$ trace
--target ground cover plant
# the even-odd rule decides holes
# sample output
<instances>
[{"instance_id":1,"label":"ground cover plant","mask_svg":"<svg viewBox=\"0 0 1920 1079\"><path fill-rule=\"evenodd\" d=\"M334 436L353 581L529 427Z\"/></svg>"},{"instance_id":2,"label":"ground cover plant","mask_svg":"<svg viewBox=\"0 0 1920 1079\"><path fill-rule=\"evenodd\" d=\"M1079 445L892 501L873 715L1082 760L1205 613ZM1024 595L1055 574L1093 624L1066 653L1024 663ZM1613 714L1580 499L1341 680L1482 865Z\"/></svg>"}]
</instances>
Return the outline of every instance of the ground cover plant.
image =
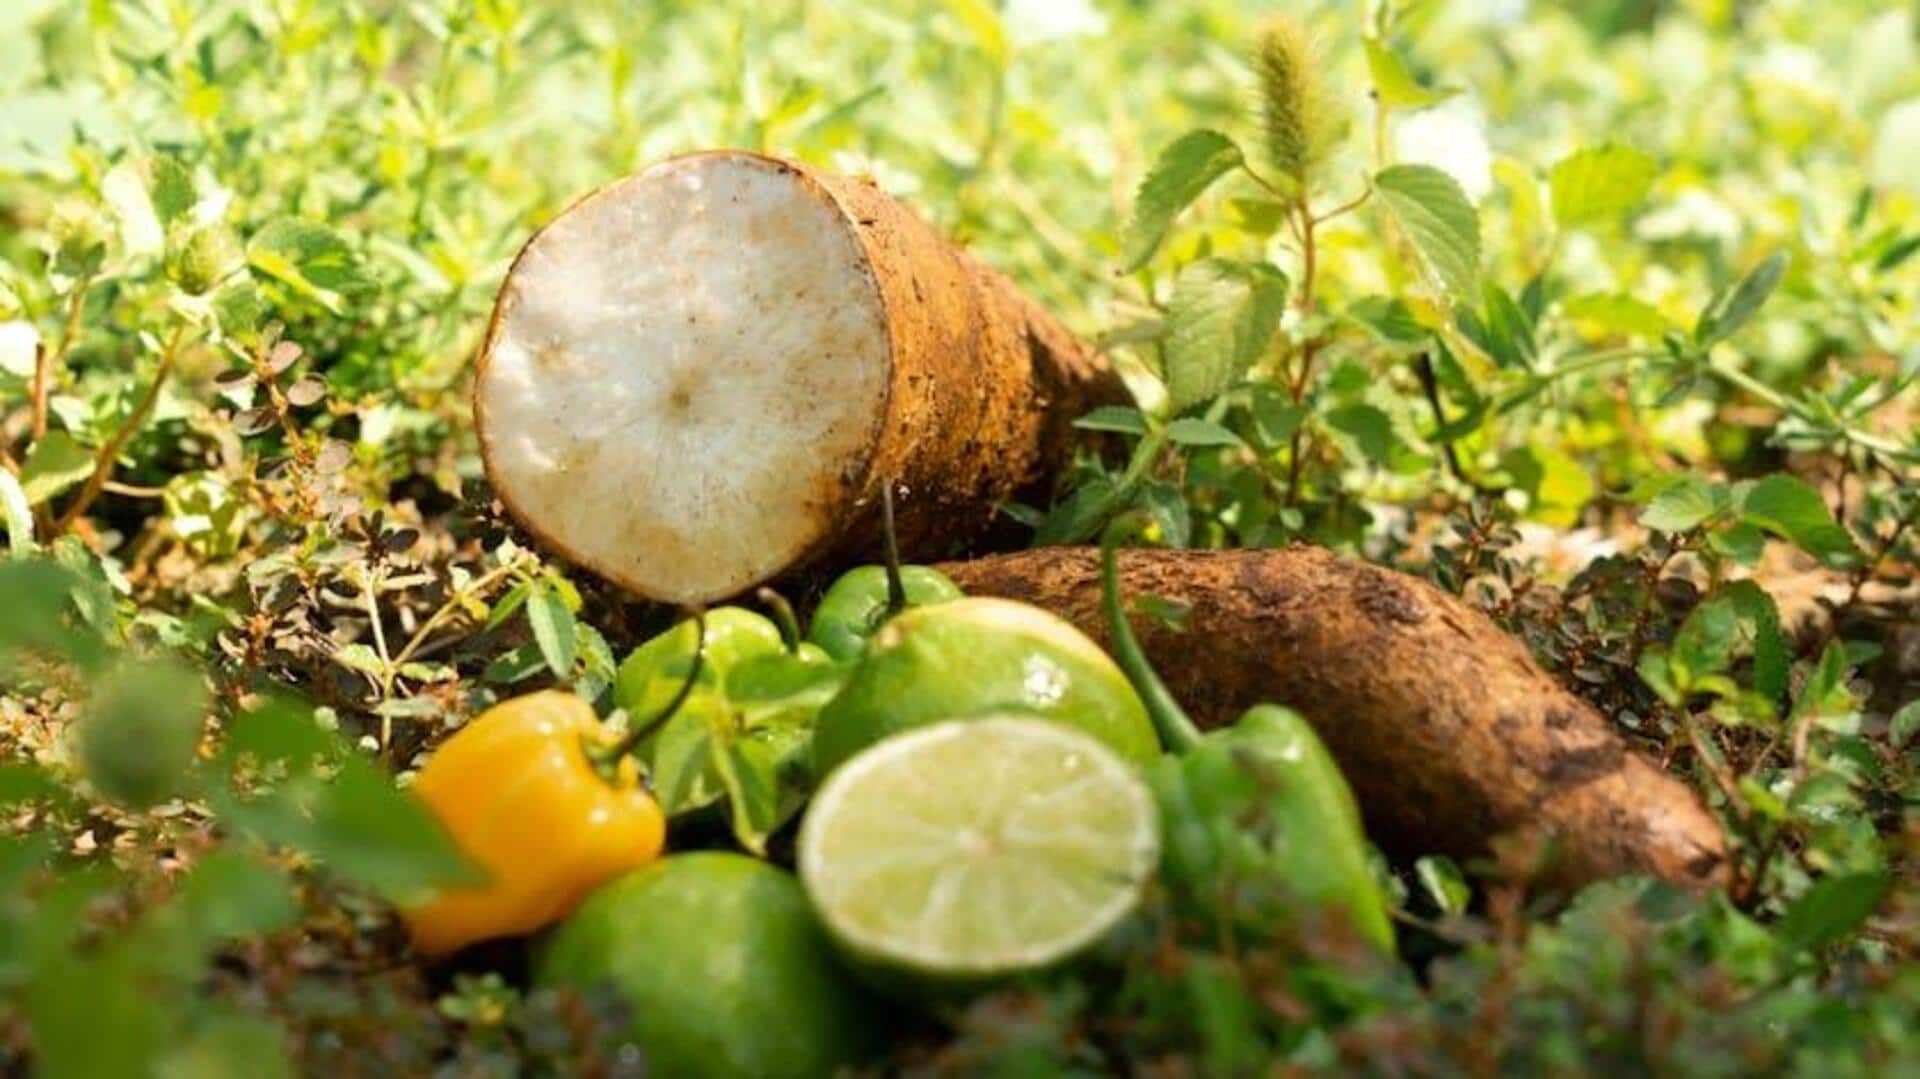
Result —
<instances>
[{"instance_id":1,"label":"ground cover plant","mask_svg":"<svg viewBox=\"0 0 1920 1079\"><path fill-rule=\"evenodd\" d=\"M1920 17L1870 2L1175 4L1042 0L735 4L417 0L15 0L0 19L0 959L0 1067L45 1075L885 1073L1897 1074L1920 1065L1920 618L1920 323ZM860 211L806 233L806 197L766 195L803 258L762 237L745 281L824 290L806 303L676 291L670 275L737 272L736 250L672 219L549 231L554 257L516 255L581 196L682 153L719 148L774 155ZM864 359L796 364L828 398L733 375L670 388L650 423L598 430L585 476L556 478L508 446L594 431L632 352L677 347L674 373L712 374L741 351L648 329L665 314L754 326L754 354ZM557 339L622 346L570 386L536 345ZM591 259L626 260L667 282L581 299ZM875 308L841 254L850 235L874 265ZM635 219L690 206L649 196L616 205Z\"/></svg>"}]
</instances>

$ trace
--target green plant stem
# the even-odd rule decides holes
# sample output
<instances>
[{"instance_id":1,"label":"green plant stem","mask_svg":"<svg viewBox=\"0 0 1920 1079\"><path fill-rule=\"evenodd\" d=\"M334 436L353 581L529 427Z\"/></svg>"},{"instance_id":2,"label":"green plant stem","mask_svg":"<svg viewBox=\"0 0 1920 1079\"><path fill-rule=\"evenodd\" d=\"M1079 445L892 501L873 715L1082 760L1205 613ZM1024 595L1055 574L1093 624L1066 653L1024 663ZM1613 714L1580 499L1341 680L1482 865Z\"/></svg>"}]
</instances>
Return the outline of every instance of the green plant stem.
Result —
<instances>
[{"instance_id":1,"label":"green plant stem","mask_svg":"<svg viewBox=\"0 0 1920 1079\"><path fill-rule=\"evenodd\" d=\"M143 424L157 402L158 397L175 364L185 336L186 325L177 326L164 348L158 369L152 382L122 426L100 448L96 454L92 470L80 492L55 522L51 534L55 536L62 534L87 511L104 489L119 453Z\"/></svg>"},{"instance_id":2,"label":"green plant stem","mask_svg":"<svg viewBox=\"0 0 1920 1079\"><path fill-rule=\"evenodd\" d=\"M53 373L63 362L77 337L85 300L92 278L83 278L76 283L69 300L61 339L57 347L50 351L44 348L38 349L31 388L31 439L36 443L46 435L48 427L49 400Z\"/></svg>"},{"instance_id":3,"label":"green plant stem","mask_svg":"<svg viewBox=\"0 0 1920 1079\"><path fill-rule=\"evenodd\" d=\"M672 700L652 718L635 726L628 734L612 747L595 755L603 765L610 766L629 754L673 717L690 697L701 675L705 662L705 610L696 606L691 610L696 632L696 646L687 675Z\"/></svg>"},{"instance_id":4,"label":"green plant stem","mask_svg":"<svg viewBox=\"0 0 1920 1079\"><path fill-rule=\"evenodd\" d=\"M769 608L779 629L785 651L790 655L797 655L801 639L798 619L792 605L777 591L768 587L760 587L755 596Z\"/></svg>"},{"instance_id":5,"label":"green plant stem","mask_svg":"<svg viewBox=\"0 0 1920 1079\"><path fill-rule=\"evenodd\" d=\"M1119 544L1140 531L1143 523L1138 516L1130 515L1115 520L1106 529L1101 542L1101 580L1103 612L1108 622L1116 661L1135 688L1166 748L1172 752L1183 752L1198 744L1204 736L1153 669L1125 614L1119 587L1116 550Z\"/></svg>"}]
</instances>

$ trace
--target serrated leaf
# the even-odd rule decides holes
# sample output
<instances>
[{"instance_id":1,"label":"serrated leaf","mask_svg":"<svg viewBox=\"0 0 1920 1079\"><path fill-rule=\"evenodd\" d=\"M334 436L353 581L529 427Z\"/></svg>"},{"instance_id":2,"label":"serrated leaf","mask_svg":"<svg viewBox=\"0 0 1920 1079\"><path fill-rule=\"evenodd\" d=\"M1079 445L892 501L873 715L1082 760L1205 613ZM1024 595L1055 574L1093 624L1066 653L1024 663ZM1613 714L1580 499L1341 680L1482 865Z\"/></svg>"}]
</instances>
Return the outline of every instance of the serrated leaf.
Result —
<instances>
[{"instance_id":1,"label":"serrated leaf","mask_svg":"<svg viewBox=\"0 0 1920 1079\"><path fill-rule=\"evenodd\" d=\"M1643 200L1651 186L1657 171L1657 164L1651 156L1632 147L1613 142L1577 151L1555 164L1549 175L1549 186L1555 220L1563 228L1590 224L1619 218Z\"/></svg>"},{"instance_id":2,"label":"serrated leaf","mask_svg":"<svg viewBox=\"0 0 1920 1079\"><path fill-rule=\"evenodd\" d=\"M285 216L269 222L251 236L246 249L249 264L330 310L340 312L344 302L370 291L375 283L362 267L358 256L339 234L325 225Z\"/></svg>"},{"instance_id":3,"label":"serrated leaf","mask_svg":"<svg viewBox=\"0 0 1920 1079\"><path fill-rule=\"evenodd\" d=\"M1683 475L1674 478L1654 495L1640 515L1639 522L1643 527L1667 533L1684 532L1701 524L1723 508L1724 492L1716 493L1717 486L1695 476Z\"/></svg>"},{"instance_id":4,"label":"serrated leaf","mask_svg":"<svg viewBox=\"0 0 1920 1079\"><path fill-rule=\"evenodd\" d=\"M1778 251L1764 260L1733 289L1717 298L1701 314L1695 328L1694 335L1696 345L1703 349L1730 338L1749 322L1777 286L1784 275L1788 260L1785 253Z\"/></svg>"},{"instance_id":5,"label":"serrated leaf","mask_svg":"<svg viewBox=\"0 0 1920 1079\"><path fill-rule=\"evenodd\" d=\"M1172 407L1177 411L1210 399L1238 384L1266 347L1278 325L1286 303L1287 289L1285 277L1268 267L1250 267L1216 259L1204 259L1183 267L1176 279L1167 314L1169 328L1163 343L1165 375Z\"/></svg>"},{"instance_id":6,"label":"serrated leaf","mask_svg":"<svg viewBox=\"0 0 1920 1079\"><path fill-rule=\"evenodd\" d=\"M93 471L94 455L64 431L50 431L34 444L23 466L20 486L29 505L39 505L86 479Z\"/></svg>"},{"instance_id":7,"label":"serrated leaf","mask_svg":"<svg viewBox=\"0 0 1920 1079\"><path fill-rule=\"evenodd\" d=\"M1445 172L1427 165L1396 165L1379 172L1374 179L1375 189L1383 204L1410 241L1435 285L1457 302L1471 296L1474 291L1480 254L1479 222L1473 206L1457 182Z\"/></svg>"},{"instance_id":8,"label":"serrated leaf","mask_svg":"<svg viewBox=\"0 0 1920 1079\"><path fill-rule=\"evenodd\" d=\"M1124 233L1122 272L1130 273L1145 264L1158 249L1174 219L1220 177L1243 164L1245 155L1233 140L1216 131L1202 129L1186 133L1164 149L1143 180L1136 195L1132 216Z\"/></svg>"},{"instance_id":9,"label":"serrated leaf","mask_svg":"<svg viewBox=\"0 0 1920 1079\"><path fill-rule=\"evenodd\" d=\"M1430 89L1420 85L1413 77L1402 58L1386 44L1372 37L1362 39L1375 93L1386 106L1415 109L1426 108L1456 95L1459 91L1450 89Z\"/></svg>"},{"instance_id":10,"label":"serrated leaf","mask_svg":"<svg viewBox=\"0 0 1920 1079\"><path fill-rule=\"evenodd\" d=\"M1788 540L1826 562L1849 562L1860 554L1848 531L1836 522L1829 508L1813 488L1793 475L1779 473L1761 479L1747 489L1740 501L1739 513L1746 522Z\"/></svg>"}]
</instances>

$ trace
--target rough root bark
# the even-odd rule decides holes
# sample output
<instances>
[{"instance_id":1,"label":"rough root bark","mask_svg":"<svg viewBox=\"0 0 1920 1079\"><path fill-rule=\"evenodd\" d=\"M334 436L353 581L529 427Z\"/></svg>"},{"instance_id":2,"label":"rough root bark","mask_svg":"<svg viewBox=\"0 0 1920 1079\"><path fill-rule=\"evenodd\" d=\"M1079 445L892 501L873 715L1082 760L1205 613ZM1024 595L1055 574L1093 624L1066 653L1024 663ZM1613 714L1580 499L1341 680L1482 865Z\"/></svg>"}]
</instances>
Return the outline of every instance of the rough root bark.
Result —
<instances>
[{"instance_id":1,"label":"rough root bark","mask_svg":"<svg viewBox=\"0 0 1920 1079\"><path fill-rule=\"evenodd\" d=\"M1309 548L1278 550L1122 552L1119 565L1125 595L1155 594L1191 606L1184 632L1135 614L1132 621L1157 669L1202 726L1228 725L1247 707L1267 700L1292 706L1309 718L1343 767L1376 841L1395 854L1481 855L1496 836L1516 833L1551 834L1558 842L1557 880L1570 884L1641 872L1698 890L1726 882L1723 833L1692 790L1631 749L1604 718L1550 677L1520 644L1484 615L1418 579ZM1016 598L1057 612L1103 642L1107 637L1099 606L1098 551L1057 547L940 566L969 593Z\"/></svg>"},{"instance_id":2,"label":"rough root bark","mask_svg":"<svg viewBox=\"0 0 1920 1079\"><path fill-rule=\"evenodd\" d=\"M877 551L877 502L883 482L897 483L896 524L903 558L922 561L951 556L993 523L996 505L1016 495L1043 492L1071 457L1076 435L1071 422L1096 406L1131 402L1124 384L1106 363L1003 275L979 263L865 178L826 175L792 162L782 162L818 182L853 224L884 302L893 357L887 410L864 476L850 477L837 496L841 519L821 554Z\"/></svg>"}]
</instances>

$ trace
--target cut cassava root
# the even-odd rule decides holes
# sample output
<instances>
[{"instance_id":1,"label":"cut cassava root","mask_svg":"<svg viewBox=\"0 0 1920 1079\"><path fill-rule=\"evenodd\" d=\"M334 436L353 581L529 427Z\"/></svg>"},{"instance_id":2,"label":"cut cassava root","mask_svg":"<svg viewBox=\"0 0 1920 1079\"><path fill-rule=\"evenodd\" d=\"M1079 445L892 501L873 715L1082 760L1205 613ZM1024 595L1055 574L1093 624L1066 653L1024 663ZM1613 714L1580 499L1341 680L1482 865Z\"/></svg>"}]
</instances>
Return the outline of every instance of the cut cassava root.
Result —
<instances>
[{"instance_id":1,"label":"cut cassava root","mask_svg":"<svg viewBox=\"0 0 1920 1079\"><path fill-rule=\"evenodd\" d=\"M1341 765L1361 804L1371 836L1396 854L1481 855L1495 836L1525 833L1552 835L1558 842L1557 878L1570 883L1643 872L1698 890L1725 882L1727 863L1721 830L1691 789L1633 751L1596 711L1554 681L1516 640L1464 603L1414 578L1310 548L1277 550L1121 552L1119 566L1125 595L1155 594L1191 607L1184 631L1133 616L1149 656L1171 688L1204 727L1229 723L1247 707L1267 701L1293 706L1308 717ZM1054 611L1104 642L1108 640L1100 602L1097 549L1051 548L939 566L968 593L1021 600Z\"/></svg>"},{"instance_id":2,"label":"cut cassava root","mask_svg":"<svg viewBox=\"0 0 1920 1079\"><path fill-rule=\"evenodd\" d=\"M892 480L911 493L899 506L898 537L909 558L949 555L991 521L994 503L1046 481L1071 453L1073 419L1095 405L1127 399L1119 379L1054 319L870 184L754 153L714 151L671 159L587 196L534 235L509 270L482 349L475 389L476 427L494 491L519 522L554 551L645 598L686 603L727 598L819 558L870 546L879 485Z\"/></svg>"}]
</instances>

